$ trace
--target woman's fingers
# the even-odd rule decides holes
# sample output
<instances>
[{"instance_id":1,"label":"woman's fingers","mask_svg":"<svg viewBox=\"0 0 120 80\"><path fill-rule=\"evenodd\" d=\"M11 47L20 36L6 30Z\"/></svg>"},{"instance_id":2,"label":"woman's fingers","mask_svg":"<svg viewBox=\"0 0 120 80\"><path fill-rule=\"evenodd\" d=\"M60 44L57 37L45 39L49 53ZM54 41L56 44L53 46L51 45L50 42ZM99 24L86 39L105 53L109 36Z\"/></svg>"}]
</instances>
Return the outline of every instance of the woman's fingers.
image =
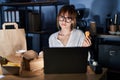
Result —
<instances>
[{"instance_id":1,"label":"woman's fingers","mask_svg":"<svg viewBox=\"0 0 120 80\"><path fill-rule=\"evenodd\" d=\"M85 38L85 42L86 44L91 45L91 40L89 38Z\"/></svg>"},{"instance_id":2,"label":"woman's fingers","mask_svg":"<svg viewBox=\"0 0 120 80\"><path fill-rule=\"evenodd\" d=\"M83 41L83 46L86 47L90 46L92 44L90 38L85 38L84 43Z\"/></svg>"}]
</instances>

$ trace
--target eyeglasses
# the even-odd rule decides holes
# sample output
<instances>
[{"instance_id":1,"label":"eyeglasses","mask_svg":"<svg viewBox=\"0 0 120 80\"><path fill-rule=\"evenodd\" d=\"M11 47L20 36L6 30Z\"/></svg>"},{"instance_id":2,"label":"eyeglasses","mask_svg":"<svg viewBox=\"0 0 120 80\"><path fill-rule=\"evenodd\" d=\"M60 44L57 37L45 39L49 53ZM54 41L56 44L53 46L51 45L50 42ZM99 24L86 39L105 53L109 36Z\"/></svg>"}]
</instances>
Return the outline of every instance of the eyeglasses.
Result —
<instances>
[{"instance_id":1,"label":"eyeglasses","mask_svg":"<svg viewBox=\"0 0 120 80\"><path fill-rule=\"evenodd\" d=\"M69 17L59 16L59 21L64 21L65 19L65 22L70 23L72 21L72 17Z\"/></svg>"}]
</instances>

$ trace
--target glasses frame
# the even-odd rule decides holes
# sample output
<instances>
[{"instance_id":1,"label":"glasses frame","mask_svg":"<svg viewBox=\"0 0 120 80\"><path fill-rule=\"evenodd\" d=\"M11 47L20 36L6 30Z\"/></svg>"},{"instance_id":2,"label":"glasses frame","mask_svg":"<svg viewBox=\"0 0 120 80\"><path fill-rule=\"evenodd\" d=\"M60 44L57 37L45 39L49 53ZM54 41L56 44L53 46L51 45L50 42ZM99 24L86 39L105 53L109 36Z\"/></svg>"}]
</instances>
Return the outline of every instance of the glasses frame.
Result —
<instances>
[{"instance_id":1,"label":"glasses frame","mask_svg":"<svg viewBox=\"0 0 120 80\"><path fill-rule=\"evenodd\" d=\"M59 15L59 21L64 21L68 23L70 23L72 21L72 17L66 17L61 15L60 17Z\"/></svg>"}]
</instances>

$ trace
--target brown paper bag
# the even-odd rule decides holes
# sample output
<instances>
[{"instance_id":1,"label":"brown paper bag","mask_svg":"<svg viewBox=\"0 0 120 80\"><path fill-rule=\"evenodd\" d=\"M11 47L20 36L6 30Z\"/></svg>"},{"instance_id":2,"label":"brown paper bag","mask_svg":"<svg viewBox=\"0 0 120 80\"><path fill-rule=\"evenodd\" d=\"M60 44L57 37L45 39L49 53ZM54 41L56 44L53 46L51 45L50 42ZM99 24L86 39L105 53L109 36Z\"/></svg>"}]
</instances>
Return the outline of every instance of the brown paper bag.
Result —
<instances>
[{"instance_id":1,"label":"brown paper bag","mask_svg":"<svg viewBox=\"0 0 120 80\"><path fill-rule=\"evenodd\" d=\"M38 58L38 53L36 51L32 50L30 50L26 51L23 55L23 57L27 60L32 60L36 58Z\"/></svg>"},{"instance_id":2,"label":"brown paper bag","mask_svg":"<svg viewBox=\"0 0 120 80\"><path fill-rule=\"evenodd\" d=\"M41 55L39 55L39 57L35 59L30 61L30 69L32 72L36 71L41 70L45 67L44 66L43 54Z\"/></svg>"},{"instance_id":3,"label":"brown paper bag","mask_svg":"<svg viewBox=\"0 0 120 80\"><path fill-rule=\"evenodd\" d=\"M18 29L18 25L15 23L4 23L2 26L2 28L4 29L0 30L0 56L4 57L8 60L12 62L21 62L22 58L20 56L16 56L17 52L16 54L16 51L21 50L27 50L26 42L25 33L24 29ZM16 28L14 29L7 29L4 27L12 25Z\"/></svg>"},{"instance_id":4,"label":"brown paper bag","mask_svg":"<svg viewBox=\"0 0 120 80\"><path fill-rule=\"evenodd\" d=\"M23 56L22 69L25 70L30 71L31 70L30 63L32 60L37 59L38 59L38 53L36 51L32 50L29 50L23 53L25 54L21 55ZM38 64L38 66L39 66L39 65Z\"/></svg>"}]
</instances>

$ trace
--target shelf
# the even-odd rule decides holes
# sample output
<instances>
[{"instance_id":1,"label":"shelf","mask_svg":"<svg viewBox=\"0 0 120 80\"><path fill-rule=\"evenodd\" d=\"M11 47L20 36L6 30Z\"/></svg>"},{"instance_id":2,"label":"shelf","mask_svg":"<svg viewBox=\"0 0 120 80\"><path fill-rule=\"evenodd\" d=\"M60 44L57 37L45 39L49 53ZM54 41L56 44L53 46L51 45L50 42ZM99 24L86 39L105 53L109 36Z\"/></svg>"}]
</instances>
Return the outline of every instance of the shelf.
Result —
<instances>
[{"instance_id":1,"label":"shelf","mask_svg":"<svg viewBox=\"0 0 120 80\"><path fill-rule=\"evenodd\" d=\"M50 6L54 7L52 6L56 7L54 9L56 17L57 15L58 9L58 5L62 5L69 4L69 2L65 0L65 2L61 0L62 1L56 0L46 0L48 1L32 2L11 2L7 3L9 2L0 3L0 28L2 28L1 24L2 25L5 22L17 22L19 24L19 28L24 28L26 33L26 38L28 43L27 45L28 49L30 49L34 50L38 52L42 50L43 47L48 47L48 39L50 34L52 34L54 29L49 28L52 30L46 31L48 30L46 26L44 29L43 23L42 16L43 15L45 14L42 14L42 6ZM37 21L40 23L41 24L37 24ZM47 30L44 30L45 28ZM13 17L14 15L14 19ZM55 20L56 22L56 19ZM37 28L36 26L37 25Z\"/></svg>"},{"instance_id":2,"label":"shelf","mask_svg":"<svg viewBox=\"0 0 120 80\"><path fill-rule=\"evenodd\" d=\"M28 32L29 35L29 33L36 34L51 34L55 32L45 31L37 31L35 32Z\"/></svg>"},{"instance_id":3,"label":"shelf","mask_svg":"<svg viewBox=\"0 0 120 80\"><path fill-rule=\"evenodd\" d=\"M19 2L7 3L1 3L0 6L41 6L54 5L61 5L66 3L54 1L42 1L40 2L21 2L17 3Z\"/></svg>"},{"instance_id":4,"label":"shelf","mask_svg":"<svg viewBox=\"0 0 120 80\"><path fill-rule=\"evenodd\" d=\"M98 34L97 37L100 38L106 38L109 39L107 38L116 39L120 39L120 35L116 35L104 34Z\"/></svg>"}]
</instances>

